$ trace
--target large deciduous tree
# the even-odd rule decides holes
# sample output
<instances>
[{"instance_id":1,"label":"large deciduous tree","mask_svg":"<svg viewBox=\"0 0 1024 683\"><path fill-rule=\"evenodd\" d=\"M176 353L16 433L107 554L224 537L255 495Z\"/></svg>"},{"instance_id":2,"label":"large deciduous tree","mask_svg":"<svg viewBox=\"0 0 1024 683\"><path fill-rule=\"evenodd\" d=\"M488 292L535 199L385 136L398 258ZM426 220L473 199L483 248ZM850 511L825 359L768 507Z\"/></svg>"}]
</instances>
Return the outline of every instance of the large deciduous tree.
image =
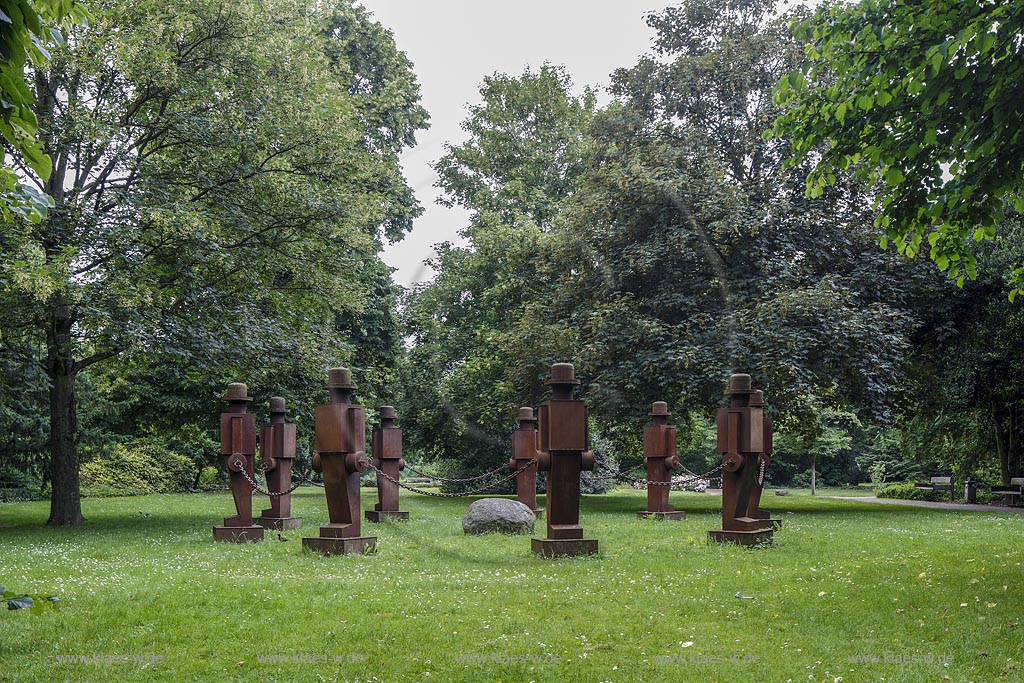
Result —
<instances>
[{"instance_id":1,"label":"large deciduous tree","mask_svg":"<svg viewBox=\"0 0 1024 683\"><path fill-rule=\"evenodd\" d=\"M615 73L612 90L622 101L597 116L595 163L565 211L565 234L555 260L564 264L564 315L581 334L580 355L597 409L606 415L641 415L652 400L663 399L688 409L702 410L716 406L728 374L737 371L751 372L785 425L812 436L821 432L823 408L853 406L863 415L883 418L892 410L893 390L914 321L909 305L913 268L876 248L864 188L845 177L818 200L802 196L807 166L785 169L786 142L761 137L778 113L770 98L773 85L797 64L801 53L772 1L695 0L648 17L657 32L656 55Z\"/></svg>"},{"instance_id":2,"label":"large deciduous tree","mask_svg":"<svg viewBox=\"0 0 1024 683\"><path fill-rule=\"evenodd\" d=\"M227 357L273 360L282 351L301 355L309 366L321 366L352 354L335 336L339 321L365 308L370 288L379 286L377 252L383 237L399 238L418 210L400 173L396 155L426 123L408 61L396 50L390 36L350 2L188 0L170 5L149 0L123 0L92 5L95 20L70 32L66 47L53 53L51 64L35 71L36 105L44 149L53 160L53 172L40 186L56 203L44 222L8 225L0 277L3 344L44 369L49 382L51 525L81 522L78 475L77 378L93 365L126 353L188 358L190 368L205 372Z\"/></svg>"},{"instance_id":3,"label":"large deciduous tree","mask_svg":"<svg viewBox=\"0 0 1024 683\"><path fill-rule=\"evenodd\" d=\"M498 74L486 78L480 90L482 102L472 106L463 127L470 136L461 145L450 145L436 165L445 203L470 209L470 223L462 231L466 246L441 245L433 264L438 274L432 282L409 293L405 308L406 329L414 344L405 364L403 412L409 444L435 458L457 458L464 469L491 468L507 456L506 436L519 405L530 405L558 338L537 328L544 322L537 310L554 289L552 280L540 267L540 255L566 199L571 195L587 165L589 144L586 132L595 107L594 94L588 90L574 97L569 76L559 67L547 65L516 77ZM563 342L557 356L564 358L572 348Z\"/></svg>"},{"instance_id":4,"label":"large deciduous tree","mask_svg":"<svg viewBox=\"0 0 1024 683\"><path fill-rule=\"evenodd\" d=\"M780 80L775 98L785 110L774 125L775 133L792 140L792 164L812 159L816 167L807 179L807 191L815 196L847 169L876 188L877 224L884 230L883 245L891 240L902 254L928 253L938 267L960 283L977 274L973 242L994 237L998 221L1011 209L1024 210L1024 112L1020 105L1024 63L1024 3L981 0L942 0L913 4L898 0L865 0L856 3L826 2L811 17L795 24L795 35L806 44L806 61ZM1024 287L1024 266L1012 265L1011 298Z\"/></svg>"}]
</instances>

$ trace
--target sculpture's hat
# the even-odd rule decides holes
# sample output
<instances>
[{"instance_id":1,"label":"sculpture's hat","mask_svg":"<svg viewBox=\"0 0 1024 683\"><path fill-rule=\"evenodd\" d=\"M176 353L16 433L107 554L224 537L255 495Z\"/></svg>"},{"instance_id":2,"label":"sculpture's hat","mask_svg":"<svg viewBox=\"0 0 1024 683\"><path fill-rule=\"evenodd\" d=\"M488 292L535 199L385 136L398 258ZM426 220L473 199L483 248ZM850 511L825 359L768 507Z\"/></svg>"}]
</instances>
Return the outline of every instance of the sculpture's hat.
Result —
<instances>
[{"instance_id":1,"label":"sculpture's hat","mask_svg":"<svg viewBox=\"0 0 1024 683\"><path fill-rule=\"evenodd\" d=\"M533 409L530 407L521 407L517 417L517 421L521 422L530 421L536 421L537 419L534 415Z\"/></svg>"},{"instance_id":2,"label":"sculpture's hat","mask_svg":"<svg viewBox=\"0 0 1024 683\"><path fill-rule=\"evenodd\" d=\"M326 389L356 389L357 387L352 380L351 371L347 368L333 368L328 371L328 380L324 387Z\"/></svg>"},{"instance_id":3,"label":"sculpture's hat","mask_svg":"<svg viewBox=\"0 0 1024 683\"><path fill-rule=\"evenodd\" d=\"M285 399L281 397L271 397L269 401L269 407L270 413L276 413L281 414L290 412L286 408Z\"/></svg>"},{"instance_id":4,"label":"sculpture's hat","mask_svg":"<svg viewBox=\"0 0 1024 683\"><path fill-rule=\"evenodd\" d=\"M221 399L229 402L244 401L248 402L253 400L252 398L247 396L247 385L243 383L229 383L227 389L226 395Z\"/></svg>"},{"instance_id":5,"label":"sculpture's hat","mask_svg":"<svg viewBox=\"0 0 1024 683\"><path fill-rule=\"evenodd\" d=\"M663 416L667 417L672 415L671 414L668 409L667 403L663 401L658 401L653 403L651 412L648 415L652 417L659 416Z\"/></svg>"},{"instance_id":6,"label":"sculpture's hat","mask_svg":"<svg viewBox=\"0 0 1024 683\"><path fill-rule=\"evenodd\" d=\"M569 363L556 363L551 366L551 378L544 383L547 385L579 385L580 381L574 378L574 366Z\"/></svg>"},{"instance_id":7,"label":"sculpture's hat","mask_svg":"<svg viewBox=\"0 0 1024 683\"><path fill-rule=\"evenodd\" d=\"M378 411L379 417L383 420L392 420L396 419L396 413L394 407L389 405L385 405L380 407Z\"/></svg>"},{"instance_id":8,"label":"sculpture's hat","mask_svg":"<svg viewBox=\"0 0 1024 683\"><path fill-rule=\"evenodd\" d=\"M751 376L748 374L737 373L730 376L728 387L724 395L741 394L750 394L754 393L752 389Z\"/></svg>"}]
</instances>

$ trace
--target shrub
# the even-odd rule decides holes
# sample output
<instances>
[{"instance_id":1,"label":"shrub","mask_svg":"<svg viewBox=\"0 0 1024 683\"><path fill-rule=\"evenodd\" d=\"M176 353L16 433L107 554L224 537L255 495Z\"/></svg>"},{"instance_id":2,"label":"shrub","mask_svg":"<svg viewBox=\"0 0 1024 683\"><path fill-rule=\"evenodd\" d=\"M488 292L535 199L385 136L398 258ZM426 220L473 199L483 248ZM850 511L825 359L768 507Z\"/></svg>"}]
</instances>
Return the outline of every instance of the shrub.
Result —
<instances>
[{"instance_id":1,"label":"shrub","mask_svg":"<svg viewBox=\"0 0 1024 683\"><path fill-rule=\"evenodd\" d=\"M187 456L171 451L152 441L139 440L117 445L110 451L91 461L82 464L80 471L83 495L89 497L142 495L157 492L177 492L189 490L195 476L195 463Z\"/></svg>"},{"instance_id":2,"label":"shrub","mask_svg":"<svg viewBox=\"0 0 1024 683\"><path fill-rule=\"evenodd\" d=\"M202 468L199 477L199 487L203 490L211 490L221 488L225 485L221 471L217 467L207 466Z\"/></svg>"},{"instance_id":3,"label":"shrub","mask_svg":"<svg viewBox=\"0 0 1024 683\"><path fill-rule=\"evenodd\" d=\"M908 500L939 501L948 501L948 493L939 491L931 491L923 489L917 489L911 481L903 483L891 484L881 488L876 493L876 497L881 498Z\"/></svg>"},{"instance_id":4,"label":"shrub","mask_svg":"<svg viewBox=\"0 0 1024 683\"><path fill-rule=\"evenodd\" d=\"M9 467L0 467L0 502L17 502L43 499L39 491L39 485L33 476Z\"/></svg>"}]
</instances>

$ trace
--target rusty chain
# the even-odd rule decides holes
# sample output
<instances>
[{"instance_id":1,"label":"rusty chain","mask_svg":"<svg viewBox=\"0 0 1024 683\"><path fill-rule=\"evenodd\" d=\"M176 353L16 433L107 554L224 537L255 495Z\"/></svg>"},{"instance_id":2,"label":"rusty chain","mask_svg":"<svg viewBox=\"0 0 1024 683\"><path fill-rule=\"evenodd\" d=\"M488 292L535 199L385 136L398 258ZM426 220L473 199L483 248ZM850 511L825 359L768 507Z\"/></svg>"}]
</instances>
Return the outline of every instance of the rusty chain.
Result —
<instances>
[{"instance_id":1,"label":"rusty chain","mask_svg":"<svg viewBox=\"0 0 1024 683\"><path fill-rule=\"evenodd\" d=\"M642 464L627 470L607 476L593 477L595 479L608 479L617 478L626 480L634 484L642 484L646 486L682 486L688 483L705 479L710 480L712 475L722 470L725 466L724 463L703 474L696 474L684 467L682 469L686 471L690 476L684 477L673 477L668 481L657 481L633 477L628 474L644 466ZM607 471L614 472L613 468L596 458L594 459L596 463Z\"/></svg>"},{"instance_id":2,"label":"rusty chain","mask_svg":"<svg viewBox=\"0 0 1024 683\"><path fill-rule=\"evenodd\" d=\"M405 468L414 474L431 479L431 480L452 483L466 483L481 480L493 475L508 467L503 465L493 470L477 476L465 478L449 478L428 474L417 470L406 463Z\"/></svg>"},{"instance_id":3,"label":"rusty chain","mask_svg":"<svg viewBox=\"0 0 1024 683\"><path fill-rule=\"evenodd\" d=\"M273 492L261 487L259 483L253 478L249 476L248 472L244 469L239 471L251 486L254 492L258 492L269 497L278 497L289 494L297 489L304 483L309 483L316 484L305 474L300 475L299 481L285 491L277 492ZM317 484L321 486L322 484Z\"/></svg>"},{"instance_id":4,"label":"rusty chain","mask_svg":"<svg viewBox=\"0 0 1024 683\"><path fill-rule=\"evenodd\" d=\"M495 487L500 484L513 479L529 468L536 465L536 460L531 460L527 464L505 477L486 486L472 490L455 493L444 493L424 490L405 484L399 480L392 477L375 466L371 463L370 468L374 470L377 474L400 487L410 491L423 495L442 498L453 498L473 495L487 491Z\"/></svg>"}]
</instances>

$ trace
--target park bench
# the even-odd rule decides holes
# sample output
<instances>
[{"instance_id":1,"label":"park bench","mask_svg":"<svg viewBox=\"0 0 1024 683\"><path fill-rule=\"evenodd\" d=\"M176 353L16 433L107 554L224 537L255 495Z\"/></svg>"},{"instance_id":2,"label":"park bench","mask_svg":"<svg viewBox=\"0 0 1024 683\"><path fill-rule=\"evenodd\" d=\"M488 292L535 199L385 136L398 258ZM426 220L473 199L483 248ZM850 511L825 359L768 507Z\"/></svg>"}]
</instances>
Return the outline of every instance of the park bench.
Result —
<instances>
[{"instance_id":1,"label":"park bench","mask_svg":"<svg viewBox=\"0 0 1024 683\"><path fill-rule=\"evenodd\" d=\"M929 482L921 483L915 483L914 488L933 491L944 491L948 490L950 494L950 501L954 502L954 485L952 477L931 477Z\"/></svg>"},{"instance_id":2,"label":"park bench","mask_svg":"<svg viewBox=\"0 0 1024 683\"><path fill-rule=\"evenodd\" d=\"M991 494L999 494L1011 498L1011 502L1015 502L1019 501L1024 485L1024 478L1011 478L1009 486L994 485L990 487ZM1016 496L1016 501L1012 500Z\"/></svg>"},{"instance_id":3,"label":"park bench","mask_svg":"<svg viewBox=\"0 0 1024 683\"><path fill-rule=\"evenodd\" d=\"M425 477L409 477L405 479L404 478L403 482L410 485L423 486L436 486L436 482L433 478Z\"/></svg>"}]
</instances>

